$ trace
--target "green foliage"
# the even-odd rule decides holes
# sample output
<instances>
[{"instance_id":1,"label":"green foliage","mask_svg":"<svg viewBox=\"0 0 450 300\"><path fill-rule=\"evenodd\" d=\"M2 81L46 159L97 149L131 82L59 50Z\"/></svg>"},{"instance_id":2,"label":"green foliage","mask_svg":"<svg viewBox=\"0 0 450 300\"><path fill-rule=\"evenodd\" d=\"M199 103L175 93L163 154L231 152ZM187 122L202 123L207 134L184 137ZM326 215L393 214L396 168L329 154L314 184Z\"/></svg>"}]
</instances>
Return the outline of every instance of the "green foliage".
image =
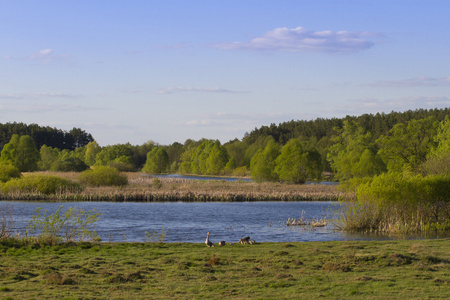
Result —
<instances>
[{"instance_id":1,"label":"green foliage","mask_svg":"<svg viewBox=\"0 0 450 300\"><path fill-rule=\"evenodd\" d=\"M27 231L27 235L37 235L39 240L46 244L50 243L54 245L58 242L63 241L89 241L97 239L98 236L94 229L95 227L95 223L103 213L97 212L93 209L88 211L71 207L63 213L61 211L64 206L60 206L54 214L47 215L47 209L42 212L41 208L37 208L33 214L32 219L28 222Z\"/></svg>"},{"instance_id":2,"label":"green foliage","mask_svg":"<svg viewBox=\"0 0 450 300\"><path fill-rule=\"evenodd\" d=\"M133 161L131 157L129 156L124 155L122 156L117 158L107 164L108 166L113 167L122 172L131 172L135 171L135 169Z\"/></svg>"},{"instance_id":3,"label":"green foliage","mask_svg":"<svg viewBox=\"0 0 450 300\"><path fill-rule=\"evenodd\" d=\"M36 147L31 137L26 135L23 136L13 135L10 142L6 144L1 153L0 162L4 162L9 163L13 165L18 168L22 172L33 171L37 169L37 163L40 158L39 152Z\"/></svg>"},{"instance_id":4,"label":"green foliage","mask_svg":"<svg viewBox=\"0 0 450 300\"><path fill-rule=\"evenodd\" d=\"M80 172L85 170L89 168L83 161L78 158L77 158L70 157L62 161L60 160L55 161L50 167L50 171L69 172Z\"/></svg>"},{"instance_id":5,"label":"green foliage","mask_svg":"<svg viewBox=\"0 0 450 300\"><path fill-rule=\"evenodd\" d=\"M435 137L436 137L437 129L439 123L432 117L418 120L413 120L406 123L401 123L396 125L389 131L389 135L382 136L376 141L380 148L379 153L382 158L387 164L388 170L401 170L405 166L409 166L414 170L425 161L427 156L436 146Z\"/></svg>"},{"instance_id":6,"label":"green foliage","mask_svg":"<svg viewBox=\"0 0 450 300\"><path fill-rule=\"evenodd\" d=\"M38 163L38 169L43 171L48 170L50 170L52 164L59 160L60 149L49 147L45 145L43 145L40 149L40 159Z\"/></svg>"},{"instance_id":7,"label":"green foliage","mask_svg":"<svg viewBox=\"0 0 450 300\"><path fill-rule=\"evenodd\" d=\"M278 144L272 139L267 143L267 146L262 151L261 149L255 154L251 160L250 167L251 175L254 180L258 182L267 181L278 181L278 175L275 171L276 164L276 160L280 152Z\"/></svg>"},{"instance_id":8,"label":"green foliage","mask_svg":"<svg viewBox=\"0 0 450 300\"><path fill-rule=\"evenodd\" d=\"M55 128L39 126L36 124L32 124L28 125L23 123L13 123L0 124L0 148L1 148L8 143L14 134L23 135L29 135L33 140L38 150L44 145L61 150L66 149L73 150L79 147L82 147L93 140L92 135L78 128L74 128L68 132Z\"/></svg>"},{"instance_id":9,"label":"green foliage","mask_svg":"<svg viewBox=\"0 0 450 300\"><path fill-rule=\"evenodd\" d=\"M167 171L169 167L169 158L167 152L164 148L159 147L155 147L154 149L147 154L147 159L143 169L141 170L144 172L152 174L159 174L167 172Z\"/></svg>"},{"instance_id":10,"label":"green foliage","mask_svg":"<svg viewBox=\"0 0 450 300\"><path fill-rule=\"evenodd\" d=\"M9 164L0 163L0 182L6 182L14 178L19 178L21 177L21 173L18 168L15 167Z\"/></svg>"},{"instance_id":11,"label":"green foliage","mask_svg":"<svg viewBox=\"0 0 450 300\"><path fill-rule=\"evenodd\" d=\"M130 158L129 162L133 162L132 161L131 157L133 156L132 146L129 144L119 144L115 145L112 145L104 147L96 156L95 159L95 165L98 166L105 166L119 158L123 161L124 157L124 156Z\"/></svg>"},{"instance_id":12,"label":"green foliage","mask_svg":"<svg viewBox=\"0 0 450 300\"><path fill-rule=\"evenodd\" d=\"M226 148L221 145L219 141L209 140L200 140L200 144L192 143L187 144L185 152L181 156L181 162L179 169L182 173L189 174L197 174L201 175L212 174L222 174L225 170L226 165L229 161L229 157Z\"/></svg>"},{"instance_id":13,"label":"green foliage","mask_svg":"<svg viewBox=\"0 0 450 300\"><path fill-rule=\"evenodd\" d=\"M12 179L2 185L1 190L5 193L40 193L48 195L57 193L70 192L78 192L81 190L81 186L77 183L71 181L57 176L40 174L31 174L18 178Z\"/></svg>"},{"instance_id":14,"label":"green foliage","mask_svg":"<svg viewBox=\"0 0 450 300\"><path fill-rule=\"evenodd\" d=\"M344 121L343 128L341 129L336 128L337 133L334 137L333 140L335 144L330 147L327 157L331 166L335 170L336 174L335 177L342 181L348 180L354 177L358 177L373 176L381 173L385 170L385 166L380 157L376 154L376 150L374 146L371 142L371 133L365 133L363 128L357 122Z\"/></svg>"},{"instance_id":15,"label":"green foliage","mask_svg":"<svg viewBox=\"0 0 450 300\"><path fill-rule=\"evenodd\" d=\"M221 174L224 170L229 160L229 157L226 148L221 145L219 141L215 141L213 146L212 148L209 152L208 158L206 160L206 174L212 174L216 175Z\"/></svg>"},{"instance_id":16,"label":"green foliage","mask_svg":"<svg viewBox=\"0 0 450 300\"><path fill-rule=\"evenodd\" d=\"M370 227L383 231L404 230L414 232L423 230L424 226L439 222L444 222L450 218L450 177L440 176L424 176L413 174L411 171L405 170L402 172L389 172L376 176L371 180L358 186L356 190L356 194L358 201L357 210L370 211L371 219ZM367 213L362 214L353 212L353 218L362 218L367 219L368 215Z\"/></svg>"},{"instance_id":17,"label":"green foliage","mask_svg":"<svg viewBox=\"0 0 450 300\"><path fill-rule=\"evenodd\" d=\"M160 232L159 233L154 230L151 235L148 230L145 233L145 242L150 243L163 243L166 237L166 235L167 231L165 229L163 225L162 228Z\"/></svg>"},{"instance_id":18,"label":"green foliage","mask_svg":"<svg viewBox=\"0 0 450 300\"><path fill-rule=\"evenodd\" d=\"M123 186L128 184L128 180L127 176L123 175L116 169L112 167L106 166L98 166L91 170L87 170L81 173L78 178L81 183L86 185L93 186Z\"/></svg>"},{"instance_id":19,"label":"green foliage","mask_svg":"<svg viewBox=\"0 0 450 300\"><path fill-rule=\"evenodd\" d=\"M286 145L282 147L280 155L276 159L275 163L276 163L275 171L281 180L293 183L303 183L308 179L320 179L322 170L322 162L320 154L314 150L307 151L297 139L291 139Z\"/></svg>"},{"instance_id":20,"label":"green foliage","mask_svg":"<svg viewBox=\"0 0 450 300\"><path fill-rule=\"evenodd\" d=\"M92 141L86 145L85 158L84 160L85 162L88 166L92 166L95 164L96 160L96 156L100 151L101 153L101 148L96 141Z\"/></svg>"},{"instance_id":21,"label":"green foliage","mask_svg":"<svg viewBox=\"0 0 450 300\"><path fill-rule=\"evenodd\" d=\"M439 145L437 145L436 149L432 150L430 154L431 156L438 157L450 154L450 118L448 115L445 120L440 123L437 133L435 137L435 142Z\"/></svg>"}]
</instances>

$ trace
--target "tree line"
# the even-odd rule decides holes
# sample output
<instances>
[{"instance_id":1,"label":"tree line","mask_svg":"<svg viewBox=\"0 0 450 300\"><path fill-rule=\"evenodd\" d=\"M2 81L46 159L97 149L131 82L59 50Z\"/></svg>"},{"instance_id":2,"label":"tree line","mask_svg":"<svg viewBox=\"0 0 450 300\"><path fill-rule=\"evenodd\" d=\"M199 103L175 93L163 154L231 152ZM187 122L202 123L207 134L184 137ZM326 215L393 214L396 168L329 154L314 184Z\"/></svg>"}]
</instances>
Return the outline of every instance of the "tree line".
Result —
<instances>
[{"instance_id":1,"label":"tree line","mask_svg":"<svg viewBox=\"0 0 450 300\"><path fill-rule=\"evenodd\" d=\"M74 150L77 148L82 147L95 140L92 135L79 128L74 128L69 131L65 131L47 126L40 126L36 124L32 124L28 125L23 123L14 123L0 124L0 149L3 149L4 145L10 142L13 135L16 134L20 136L27 135L31 137L38 149L39 149L44 145L62 150L66 149L69 150Z\"/></svg>"},{"instance_id":2,"label":"tree line","mask_svg":"<svg viewBox=\"0 0 450 300\"><path fill-rule=\"evenodd\" d=\"M85 131L75 128L68 132L46 127L40 127L34 124L12 123L0 125L0 140L2 147L0 162L12 164L22 171L48 170L57 171L81 171L93 166L111 166L123 171L142 171L153 174L166 173L176 173L206 175L223 175L244 176L251 175L256 181L278 181L301 183L307 180L320 180L323 174L333 174L337 180L344 181L351 179L377 175L390 170L400 170L406 166L415 172L442 174L448 171L450 151L448 146L450 133L449 125L450 109L421 110L361 115L342 118L290 121L278 125L262 126L245 135L242 140L236 139L223 144L216 140L202 139L197 141L189 139L182 144L177 142L170 145L160 145L151 141L141 145L119 144L102 147Z\"/></svg>"}]
</instances>

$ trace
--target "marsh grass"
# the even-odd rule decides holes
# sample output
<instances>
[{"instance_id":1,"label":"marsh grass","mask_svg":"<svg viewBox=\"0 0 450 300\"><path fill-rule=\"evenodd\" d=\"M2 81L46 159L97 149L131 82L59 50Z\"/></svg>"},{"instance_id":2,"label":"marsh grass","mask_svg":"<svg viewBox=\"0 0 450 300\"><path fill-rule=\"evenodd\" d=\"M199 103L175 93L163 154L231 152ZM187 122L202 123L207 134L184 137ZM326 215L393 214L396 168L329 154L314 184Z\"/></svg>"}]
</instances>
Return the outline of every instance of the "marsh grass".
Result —
<instances>
[{"instance_id":1,"label":"marsh grass","mask_svg":"<svg viewBox=\"0 0 450 300\"><path fill-rule=\"evenodd\" d=\"M430 298L445 299L450 298L450 255L448 248L450 241L446 239L425 240L416 240L287 243L259 243L251 246L235 244L231 246L209 248L202 244L178 243L80 243L64 244L48 247L14 246L0 242L1 263L0 268L0 298L25 299L61 298L84 299L187 299L217 298L222 299L315 299L319 298L348 299L422 299Z\"/></svg>"},{"instance_id":2,"label":"marsh grass","mask_svg":"<svg viewBox=\"0 0 450 300\"><path fill-rule=\"evenodd\" d=\"M191 202L231 202L254 201L330 201L337 200L346 193L337 190L336 186L316 185L300 185L280 183L229 182L223 181L204 181L170 178L159 178L157 182L153 177L145 176L140 173L125 173L128 179L128 185L122 186L101 186L97 187L87 186L81 191L75 190L68 190L53 194L46 194L34 192L0 194L0 200L37 200L60 201L119 201L166 202L180 201ZM41 172L48 175L57 176L77 182L79 173L71 172Z\"/></svg>"}]
</instances>

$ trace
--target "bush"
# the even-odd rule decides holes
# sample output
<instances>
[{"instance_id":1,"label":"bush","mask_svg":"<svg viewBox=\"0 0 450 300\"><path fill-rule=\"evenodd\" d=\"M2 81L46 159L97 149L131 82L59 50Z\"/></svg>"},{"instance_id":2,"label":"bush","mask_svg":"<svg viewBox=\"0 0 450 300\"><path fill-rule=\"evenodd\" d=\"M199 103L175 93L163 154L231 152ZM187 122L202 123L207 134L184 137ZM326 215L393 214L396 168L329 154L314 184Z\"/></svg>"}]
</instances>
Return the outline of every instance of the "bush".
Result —
<instances>
[{"instance_id":1,"label":"bush","mask_svg":"<svg viewBox=\"0 0 450 300\"><path fill-rule=\"evenodd\" d=\"M6 182L14 178L19 178L21 177L21 173L18 168L15 167L9 164L0 164L0 182Z\"/></svg>"},{"instance_id":2,"label":"bush","mask_svg":"<svg viewBox=\"0 0 450 300\"><path fill-rule=\"evenodd\" d=\"M123 162L118 161L115 161L108 163L108 166L112 167L116 169L121 172L134 172L136 171L135 167L131 164Z\"/></svg>"},{"instance_id":3,"label":"bush","mask_svg":"<svg viewBox=\"0 0 450 300\"><path fill-rule=\"evenodd\" d=\"M89 168L81 159L77 158L68 158L66 159L61 161L57 161L52 164L50 168L50 171L63 172L80 172L85 170Z\"/></svg>"},{"instance_id":4,"label":"bush","mask_svg":"<svg viewBox=\"0 0 450 300\"><path fill-rule=\"evenodd\" d=\"M433 225L445 223L450 217L450 177L440 176L427 176L415 175L407 171L402 172L390 172L375 176L372 180L360 184L356 189L357 202L351 203L344 207L344 210L339 219L343 223L342 227L351 230L373 230L391 233L407 233L428 231L434 228L443 227Z\"/></svg>"},{"instance_id":5,"label":"bush","mask_svg":"<svg viewBox=\"0 0 450 300\"><path fill-rule=\"evenodd\" d=\"M55 244L59 241L89 241L98 239L98 236L94 229L95 227L95 223L102 214L101 212L96 212L94 209L87 211L80 209L70 207L65 213L61 213L62 205L56 212L50 215L47 215L47 209L42 212L41 208L37 208L27 226L27 234L37 234L38 239L43 243Z\"/></svg>"},{"instance_id":6,"label":"bush","mask_svg":"<svg viewBox=\"0 0 450 300\"><path fill-rule=\"evenodd\" d=\"M83 184L91 186L123 186L128 184L128 180L127 176L123 175L116 169L112 167L106 166L97 166L92 170L88 170L81 173L79 177L79 181Z\"/></svg>"},{"instance_id":7,"label":"bush","mask_svg":"<svg viewBox=\"0 0 450 300\"><path fill-rule=\"evenodd\" d=\"M35 174L31 174L24 177L12 179L11 180L2 185L2 192L7 193L17 192L28 193L40 193L48 195L50 194L54 194L58 192L78 192L82 189L79 184L69 180L56 176L51 175Z\"/></svg>"}]
</instances>

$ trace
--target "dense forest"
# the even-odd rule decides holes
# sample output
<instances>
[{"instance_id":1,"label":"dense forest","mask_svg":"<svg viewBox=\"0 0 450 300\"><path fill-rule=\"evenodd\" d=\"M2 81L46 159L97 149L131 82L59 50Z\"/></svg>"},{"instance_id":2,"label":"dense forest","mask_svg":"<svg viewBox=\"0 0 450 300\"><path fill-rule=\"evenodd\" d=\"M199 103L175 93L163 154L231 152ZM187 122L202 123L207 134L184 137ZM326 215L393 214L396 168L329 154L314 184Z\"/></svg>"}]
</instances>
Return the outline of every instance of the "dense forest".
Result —
<instances>
[{"instance_id":1,"label":"dense forest","mask_svg":"<svg viewBox=\"0 0 450 300\"><path fill-rule=\"evenodd\" d=\"M59 171L83 171L91 166L106 165L112 166L122 171L143 171L149 173L181 173L185 174L250 176L259 181L281 181L301 183L307 180L320 180L323 174L334 174L337 180L346 180L355 177L371 176L407 165L417 171L436 169L436 152L446 152L444 143L448 143L447 129L450 110L446 108L427 110L421 109L412 111L370 114L340 118L292 121L255 128L251 133L246 133L242 140L236 139L223 144L216 140L201 139L197 141L189 139L182 144L177 142L170 145L159 145L151 141L141 145L119 144L102 147L97 144L92 135L78 128L74 128L68 132L54 128L18 123L0 124L0 146L2 150L0 158L0 162L10 162L22 171L46 170Z\"/></svg>"},{"instance_id":2,"label":"dense forest","mask_svg":"<svg viewBox=\"0 0 450 300\"><path fill-rule=\"evenodd\" d=\"M14 122L12 123L0 124L0 149L3 149L4 145L10 142L13 135L16 134L20 136L27 135L32 138L37 148L39 149L44 145L61 150L67 149L68 150L73 150L77 148L82 147L93 141L94 141L92 135L78 128L74 128L68 132L58 129L49 127L45 127L34 124L26 125L28 124Z\"/></svg>"}]
</instances>

